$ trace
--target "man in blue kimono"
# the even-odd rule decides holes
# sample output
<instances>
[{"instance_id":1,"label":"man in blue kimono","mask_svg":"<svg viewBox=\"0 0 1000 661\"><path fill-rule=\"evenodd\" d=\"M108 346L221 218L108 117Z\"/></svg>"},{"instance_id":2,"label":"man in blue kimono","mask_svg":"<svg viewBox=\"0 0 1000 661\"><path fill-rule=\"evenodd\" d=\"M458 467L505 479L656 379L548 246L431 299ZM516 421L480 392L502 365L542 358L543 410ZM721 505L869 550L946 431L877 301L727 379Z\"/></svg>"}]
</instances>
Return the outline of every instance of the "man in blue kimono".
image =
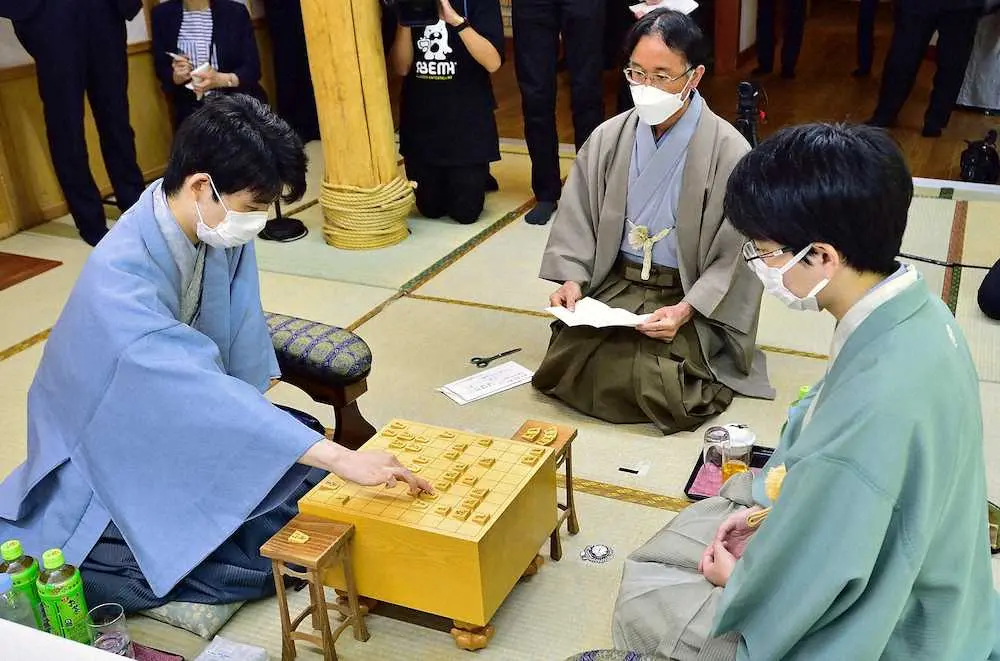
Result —
<instances>
[{"instance_id":1,"label":"man in blue kimono","mask_svg":"<svg viewBox=\"0 0 1000 661\"><path fill-rule=\"evenodd\" d=\"M0 539L19 538L36 553L61 546L69 563L81 566L89 603L118 602L131 612L173 601L220 603L257 598L273 591L270 563L257 553L260 546L295 514L297 499L327 471L366 485L406 481L413 490L430 489L386 453L354 452L337 446L270 403L262 394L279 371L261 307L253 238L264 224L268 206L282 194L289 203L304 195L306 160L302 144L288 125L255 99L239 94L217 98L191 117L178 133L164 178L150 186L90 257L50 337L28 397L28 459L0 484Z\"/></svg>"},{"instance_id":2,"label":"man in blue kimono","mask_svg":"<svg viewBox=\"0 0 1000 661\"><path fill-rule=\"evenodd\" d=\"M672 659L805 660L1000 660L997 595L993 587L988 531L979 380L965 339L952 314L914 269L896 262L912 195L912 181L900 151L887 133L868 127L811 125L783 130L751 152L736 167L727 187L726 216L748 239L743 256L769 292L794 310L827 311L837 319L826 376L791 411L779 445L760 479L735 478L725 485L722 496L691 506L627 561L615 617L616 644ZM748 518L770 507L762 524Z\"/></svg>"}]
</instances>

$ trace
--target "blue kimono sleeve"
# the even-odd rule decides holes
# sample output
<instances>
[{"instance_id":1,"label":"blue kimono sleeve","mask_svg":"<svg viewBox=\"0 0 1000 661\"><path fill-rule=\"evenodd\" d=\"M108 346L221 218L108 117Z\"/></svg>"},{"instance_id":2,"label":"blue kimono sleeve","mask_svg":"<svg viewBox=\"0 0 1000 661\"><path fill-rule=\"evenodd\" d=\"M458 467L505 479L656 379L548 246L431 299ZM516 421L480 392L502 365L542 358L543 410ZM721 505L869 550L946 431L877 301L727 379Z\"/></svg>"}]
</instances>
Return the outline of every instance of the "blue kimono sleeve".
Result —
<instances>
[{"instance_id":1,"label":"blue kimono sleeve","mask_svg":"<svg viewBox=\"0 0 1000 661\"><path fill-rule=\"evenodd\" d=\"M779 502L751 541L722 593L713 634L735 631L743 636L738 659L877 659L883 650L909 594L907 581L912 582L912 567L886 540L892 537L894 501L851 464L824 455L813 455L798 462L785 478ZM895 571L875 571L882 564L892 566Z\"/></svg>"},{"instance_id":2,"label":"blue kimono sleeve","mask_svg":"<svg viewBox=\"0 0 1000 661\"><path fill-rule=\"evenodd\" d=\"M301 456L319 439L316 433L270 403L253 385L225 373L216 343L183 323L149 333L126 348L119 358L91 420L70 451L72 461L81 470L130 547L155 594L164 595L260 508L280 503L302 480L287 479Z\"/></svg>"}]
</instances>

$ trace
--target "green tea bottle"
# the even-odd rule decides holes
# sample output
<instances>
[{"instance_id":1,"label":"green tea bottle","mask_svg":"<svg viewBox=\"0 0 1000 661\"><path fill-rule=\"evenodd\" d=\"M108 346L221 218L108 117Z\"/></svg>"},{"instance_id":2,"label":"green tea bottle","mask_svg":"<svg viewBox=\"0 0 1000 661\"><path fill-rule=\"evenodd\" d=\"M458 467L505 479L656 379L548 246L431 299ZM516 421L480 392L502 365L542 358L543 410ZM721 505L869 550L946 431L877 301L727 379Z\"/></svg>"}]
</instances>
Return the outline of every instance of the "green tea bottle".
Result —
<instances>
[{"instance_id":1,"label":"green tea bottle","mask_svg":"<svg viewBox=\"0 0 1000 661\"><path fill-rule=\"evenodd\" d=\"M20 540L10 540L0 545L0 555L3 561L0 565L0 572L6 573L11 576L14 590L24 594L31 606L35 615L37 629L46 630L37 590L37 580L39 573L38 564L34 558L25 554Z\"/></svg>"},{"instance_id":2,"label":"green tea bottle","mask_svg":"<svg viewBox=\"0 0 1000 661\"><path fill-rule=\"evenodd\" d=\"M88 609L84 595L82 579L78 569L66 563L61 549L50 549L42 555L42 569L37 580L38 593L51 633L89 645L91 641L88 626Z\"/></svg>"}]
</instances>

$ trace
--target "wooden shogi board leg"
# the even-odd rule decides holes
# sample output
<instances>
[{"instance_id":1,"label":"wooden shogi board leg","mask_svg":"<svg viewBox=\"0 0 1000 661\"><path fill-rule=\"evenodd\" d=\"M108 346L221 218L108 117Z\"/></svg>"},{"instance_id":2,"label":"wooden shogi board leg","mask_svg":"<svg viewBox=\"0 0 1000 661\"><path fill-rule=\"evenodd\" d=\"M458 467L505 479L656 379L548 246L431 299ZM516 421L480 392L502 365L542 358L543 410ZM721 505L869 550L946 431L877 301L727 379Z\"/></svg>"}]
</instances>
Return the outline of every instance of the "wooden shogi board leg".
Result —
<instances>
[{"instance_id":1,"label":"wooden shogi board leg","mask_svg":"<svg viewBox=\"0 0 1000 661\"><path fill-rule=\"evenodd\" d=\"M278 604L281 623L282 637L282 661L293 661L296 657L296 651L294 643L291 637L291 623L286 593L284 584L283 563L274 559L272 562L273 576L275 581Z\"/></svg>"}]
</instances>

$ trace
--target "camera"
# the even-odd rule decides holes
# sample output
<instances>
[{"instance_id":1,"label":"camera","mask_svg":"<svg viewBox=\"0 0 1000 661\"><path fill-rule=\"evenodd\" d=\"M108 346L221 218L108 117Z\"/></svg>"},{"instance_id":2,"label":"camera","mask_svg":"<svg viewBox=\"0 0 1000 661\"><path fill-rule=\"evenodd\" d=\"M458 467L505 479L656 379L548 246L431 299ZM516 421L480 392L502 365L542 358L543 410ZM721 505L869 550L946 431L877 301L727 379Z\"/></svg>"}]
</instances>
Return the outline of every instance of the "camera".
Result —
<instances>
[{"instance_id":1,"label":"camera","mask_svg":"<svg viewBox=\"0 0 1000 661\"><path fill-rule=\"evenodd\" d=\"M439 15L438 0L383 0L383 6L388 10L395 12L400 25L407 27L424 27L436 24L440 19Z\"/></svg>"},{"instance_id":2,"label":"camera","mask_svg":"<svg viewBox=\"0 0 1000 661\"><path fill-rule=\"evenodd\" d=\"M737 91L738 102L737 111L737 118L734 125L746 139L751 147L756 147L759 141L757 131L758 122L764 117L764 113L760 110L760 100L762 96L766 99L762 89L755 82L743 81L738 84Z\"/></svg>"}]
</instances>

